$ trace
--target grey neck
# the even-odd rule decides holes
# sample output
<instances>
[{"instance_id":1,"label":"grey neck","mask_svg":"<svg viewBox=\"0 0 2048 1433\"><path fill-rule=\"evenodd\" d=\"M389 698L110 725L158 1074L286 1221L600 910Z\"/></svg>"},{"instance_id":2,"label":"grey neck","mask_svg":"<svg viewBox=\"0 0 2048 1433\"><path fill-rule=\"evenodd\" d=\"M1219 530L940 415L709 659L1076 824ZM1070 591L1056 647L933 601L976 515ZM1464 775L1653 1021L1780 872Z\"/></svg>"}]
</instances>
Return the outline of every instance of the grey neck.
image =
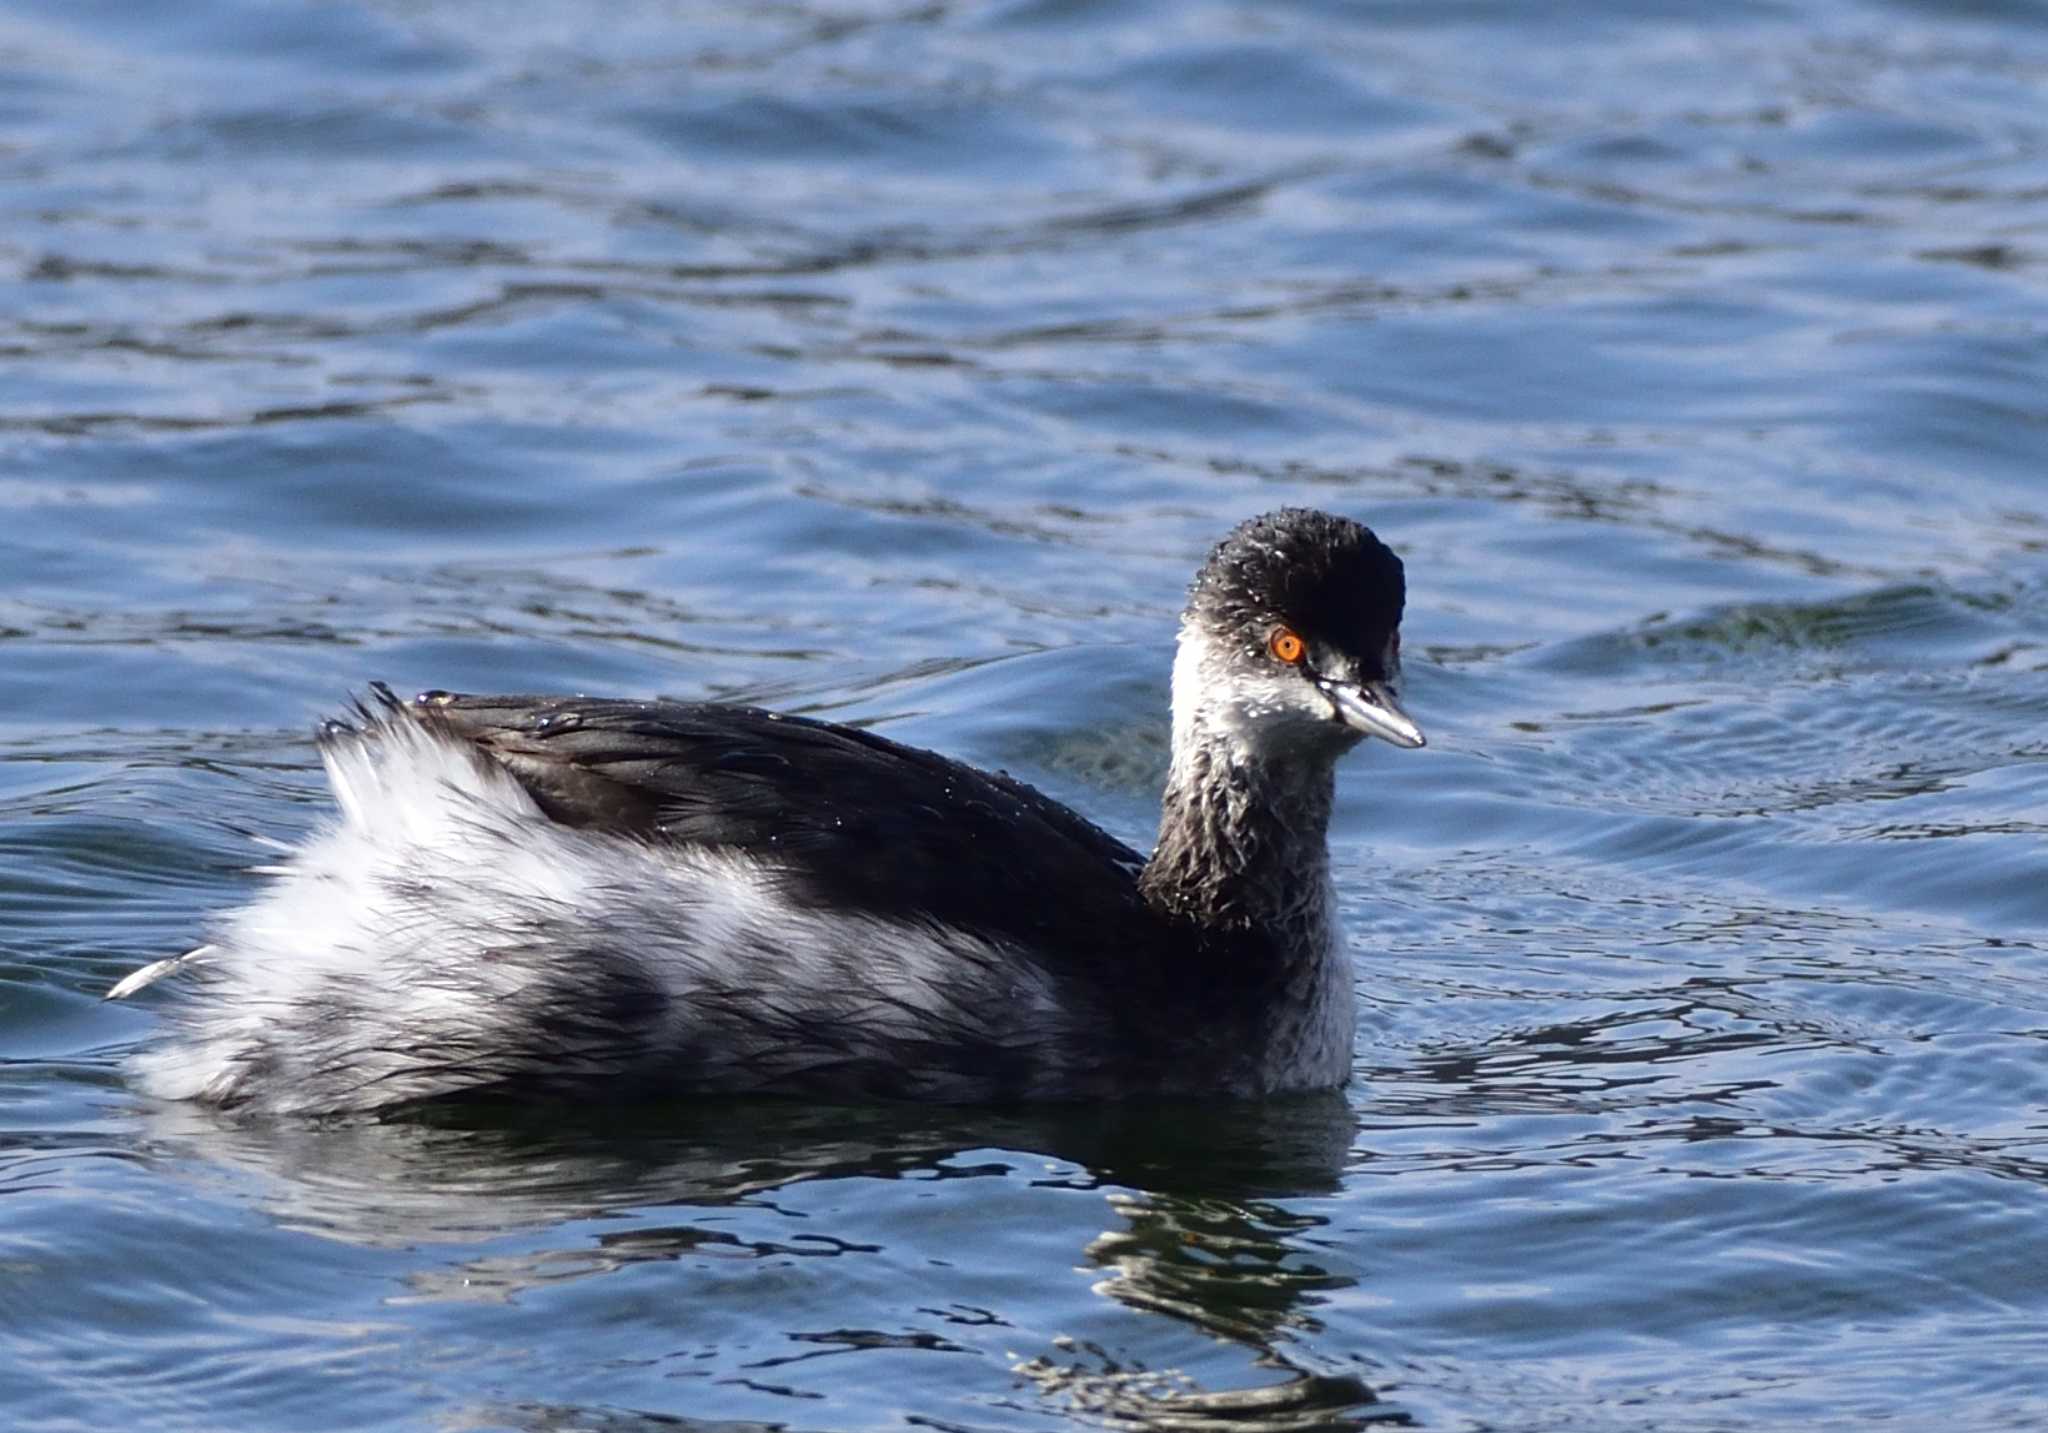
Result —
<instances>
[{"instance_id":1,"label":"grey neck","mask_svg":"<svg viewBox=\"0 0 2048 1433\"><path fill-rule=\"evenodd\" d=\"M1321 959L1332 932L1327 831L1333 801L1334 773L1331 761L1260 761L1226 738L1190 734L1185 745L1178 741L1163 805L1158 843L1139 880L1143 897L1159 914L1194 927L1198 940L1268 948L1274 957Z\"/></svg>"}]
</instances>

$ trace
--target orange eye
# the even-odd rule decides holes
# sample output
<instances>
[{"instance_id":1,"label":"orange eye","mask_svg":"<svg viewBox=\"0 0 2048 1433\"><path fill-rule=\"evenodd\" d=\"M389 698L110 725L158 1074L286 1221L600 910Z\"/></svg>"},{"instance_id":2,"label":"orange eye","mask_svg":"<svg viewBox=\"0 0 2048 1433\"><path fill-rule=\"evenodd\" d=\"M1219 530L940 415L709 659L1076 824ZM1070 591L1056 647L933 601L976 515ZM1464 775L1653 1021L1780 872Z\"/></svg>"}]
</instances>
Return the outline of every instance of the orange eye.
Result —
<instances>
[{"instance_id":1,"label":"orange eye","mask_svg":"<svg viewBox=\"0 0 2048 1433\"><path fill-rule=\"evenodd\" d=\"M1269 637L1268 645L1271 655L1280 661L1292 665L1298 664L1304 659L1306 651L1305 642L1295 631L1285 626L1275 627Z\"/></svg>"}]
</instances>

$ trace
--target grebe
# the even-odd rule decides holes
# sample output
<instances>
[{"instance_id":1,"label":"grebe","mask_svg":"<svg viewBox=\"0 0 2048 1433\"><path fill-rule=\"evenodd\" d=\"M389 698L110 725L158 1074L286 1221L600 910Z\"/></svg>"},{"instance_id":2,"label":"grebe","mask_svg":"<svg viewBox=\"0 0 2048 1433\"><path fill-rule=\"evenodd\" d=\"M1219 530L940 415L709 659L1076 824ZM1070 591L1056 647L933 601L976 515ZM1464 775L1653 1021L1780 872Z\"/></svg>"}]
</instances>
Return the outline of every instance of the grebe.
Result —
<instances>
[{"instance_id":1,"label":"grebe","mask_svg":"<svg viewBox=\"0 0 2048 1433\"><path fill-rule=\"evenodd\" d=\"M123 998L175 971L190 987L171 1008L169 1035L134 1058L148 1093L267 1114L362 1116L451 1099L601 1098L718 1092L957 1102L1094 1099L1141 1094L1252 1096L1341 1085L1349 1075L1354 1023L1351 967L1335 922L1326 840L1337 758L1367 735L1415 749L1425 738L1395 700L1405 579L1401 559L1356 521L1290 508L1242 523L1213 550L1191 586L1172 672L1172 759L1156 848L1147 859L1025 783L842 725L727 704L426 693L407 702L382 685L317 737L341 815L295 852L258 900L217 920L205 946L137 970L108 993Z\"/></svg>"}]
</instances>

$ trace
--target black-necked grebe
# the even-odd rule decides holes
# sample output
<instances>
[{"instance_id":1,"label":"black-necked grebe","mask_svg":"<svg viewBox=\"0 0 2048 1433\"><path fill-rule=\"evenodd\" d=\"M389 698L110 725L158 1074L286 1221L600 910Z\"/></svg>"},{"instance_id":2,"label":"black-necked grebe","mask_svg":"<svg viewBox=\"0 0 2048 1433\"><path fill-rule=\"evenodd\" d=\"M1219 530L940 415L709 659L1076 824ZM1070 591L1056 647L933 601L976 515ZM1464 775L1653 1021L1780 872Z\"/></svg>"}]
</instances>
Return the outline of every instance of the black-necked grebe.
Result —
<instances>
[{"instance_id":1,"label":"black-necked grebe","mask_svg":"<svg viewBox=\"0 0 2048 1433\"><path fill-rule=\"evenodd\" d=\"M444 1099L731 1092L958 1102L1158 1094L1252 1095L1338 1086L1348 1075L1354 1027L1351 968L1335 928L1326 843L1336 759L1365 735L1413 748L1424 738L1394 699L1405 584L1401 560L1359 523L1293 508L1243 523L1216 547L1191 586L1174 667L1172 753L1157 846L1148 860L1026 784L844 726L723 704L428 694L403 702L385 689L318 738L341 818L294 854L259 900L221 919L204 947L133 973L109 994L123 997L176 970L193 977L167 1040L136 1057L142 1086L154 1094L270 1113L359 1115Z\"/></svg>"}]
</instances>

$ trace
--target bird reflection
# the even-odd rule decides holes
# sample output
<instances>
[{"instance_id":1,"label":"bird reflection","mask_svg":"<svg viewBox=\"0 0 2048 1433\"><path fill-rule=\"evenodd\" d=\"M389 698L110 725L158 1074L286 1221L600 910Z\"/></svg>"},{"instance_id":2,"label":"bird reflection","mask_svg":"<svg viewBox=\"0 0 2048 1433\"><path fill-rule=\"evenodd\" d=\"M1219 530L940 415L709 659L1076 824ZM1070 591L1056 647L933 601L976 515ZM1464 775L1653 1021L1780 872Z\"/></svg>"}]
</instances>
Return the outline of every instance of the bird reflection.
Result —
<instances>
[{"instance_id":1,"label":"bird reflection","mask_svg":"<svg viewBox=\"0 0 2048 1433\"><path fill-rule=\"evenodd\" d=\"M717 1211L766 1205L809 1181L1017 1177L1044 1167L1029 1183L1101 1190L1110 1224L1079 1252L1100 1274L1096 1292L1146 1316L1164 1316L1245 1348L1275 1377L1248 1388L1204 1389L1173 1369L1146 1369L1092 1344L1057 1337L1026 1357L1002 1316L986 1310L926 1309L962 1331L952 1335L839 1330L833 1338L934 1339L924 1346L957 1353L978 1326L1000 1334L1019 1388L1079 1416L1152 1426L1217 1430L1354 1428L1407 1421L1353 1374L1308 1360L1320 1294L1349 1282L1314 1256L1319 1216L1290 1209L1286 1201L1336 1192L1353 1135L1351 1110L1337 1095L1255 1105L1156 1104L1007 1112L877 1108L821 1109L774 1102L648 1107L623 1112L465 1111L458 1121L343 1125L238 1124L187 1106L146 1107L146 1149L194 1180L251 1188L265 1213L282 1227L370 1248L458 1245L455 1257L410 1262L392 1302L510 1301L527 1291L655 1262L811 1258L881 1251L822 1231L750 1238ZM579 1411L525 1408L521 1427L578 1426ZM508 1249L508 1235L571 1226L563 1236ZM464 1256L459 1245L492 1244Z\"/></svg>"}]
</instances>

